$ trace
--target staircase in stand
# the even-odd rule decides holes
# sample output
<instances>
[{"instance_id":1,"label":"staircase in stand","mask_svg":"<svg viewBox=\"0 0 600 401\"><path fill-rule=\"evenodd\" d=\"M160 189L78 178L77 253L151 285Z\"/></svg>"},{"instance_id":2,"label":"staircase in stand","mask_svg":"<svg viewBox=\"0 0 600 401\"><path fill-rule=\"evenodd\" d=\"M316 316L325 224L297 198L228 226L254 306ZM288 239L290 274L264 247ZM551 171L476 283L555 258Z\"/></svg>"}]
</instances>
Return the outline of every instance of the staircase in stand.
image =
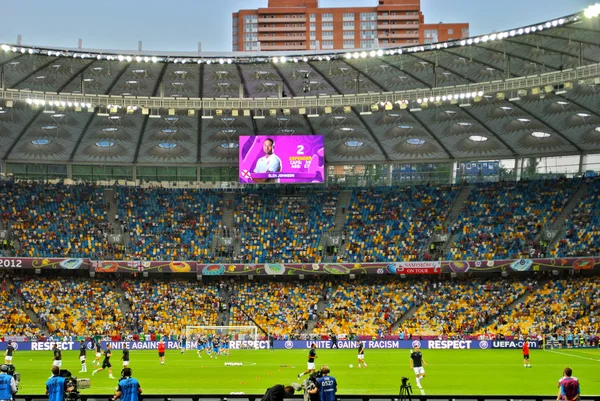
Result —
<instances>
[{"instance_id":1,"label":"staircase in stand","mask_svg":"<svg viewBox=\"0 0 600 401\"><path fill-rule=\"evenodd\" d=\"M49 336L49 332L47 326L43 324L38 315L31 309L27 307L23 307L22 311L23 310L34 324L39 327L42 332L44 336ZM13 295L16 302L23 305L27 305L27 303L23 296L19 294L17 290L18 286L8 277L6 279L8 289L12 286L16 289Z\"/></svg>"},{"instance_id":2,"label":"staircase in stand","mask_svg":"<svg viewBox=\"0 0 600 401\"><path fill-rule=\"evenodd\" d=\"M226 227L231 228L234 226L234 219L235 197L235 193L229 192L225 192L224 195L223 218L223 223ZM227 206L231 204L231 208Z\"/></svg>"},{"instance_id":3,"label":"staircase in stand","mask_svg":"<svg viewBox=\"0 0 600 401\"><path fill-rule=\"evenodd\" d=\"M104 203L107 208L107 212L108 220L112 226L112 230L110 234L120 235L122 244L123 244L127 253L130 249L130 238L129 233L125 234L121 226L120 221L116 217L118 214L118 198L114 195L116 195L114 188L104 188Z\"/></svg>"},{"instance_id":4,"label":"staircase in stand","mask_svg":"<svg viewBox=\"0 0 600 401\"><path fill-rule=\"evenodd\" d=\"M317 319L315 320L309 320L307 324L307 328L301 333L305 334L311 334L316 324L319 320L319 316L321 316L326 309L329 302L321 298L318 303L317 306Z\"/></svg>"},{"instance_id":5,"label":"staircase in stand","mask_svg":"<svg viewBox=\"0 0 600 401\"><path fill-rule=\"evenodd\" d=\"M420 306L414 305L405 313L405 314L392 325L391 329L391 333L394 333L402 324L403 323L414 316L414 315L417 311L419 307Z\"/></svg>"},{"instance_id":6,"label":"staircase in stand","mask_svg":"<svg viewBox=\"0 0 600 401\"><path fill-rule=\"evenodd\" d=\"M583 198L587 196L588 188L588 183L583 182L567 203L559 215L555 220L549 230L545 230L546 233L552 233L551 238L545 238L549 241L547 249L547 255L549 252L561 238L563 238L566 232L565 222L572 213Z\"/></svg>"},{"instance_id":7,"label":"staircase in stand","mask_svg":"<svg viewBox=\"0 0 600 401\"><path fill-rule=\"evenodd\" d=\"M341 191L336 210L335 219L334 218L335 231L342 233L343 232L349 205L352 197L352 191ZM342 257L345 256L347 245L347 241L346 243L338 247L338 256Z\"/></svg>"},{"instance_id":8,"label":"staircase in stand","mask_svg":"<svg viewBox=\"0 0 600 401\"><path fill-rule=\"evenodd\" d=\"M463 186L456 197L444 222L442 226L450 228L457 222L461 212L465 205L465 204L471 193L472 187L468 186ZM456 240L458 236L458 232L450 232L448 239L442 247L444 255L449 248Z\"/></svg>"}]
</instances>

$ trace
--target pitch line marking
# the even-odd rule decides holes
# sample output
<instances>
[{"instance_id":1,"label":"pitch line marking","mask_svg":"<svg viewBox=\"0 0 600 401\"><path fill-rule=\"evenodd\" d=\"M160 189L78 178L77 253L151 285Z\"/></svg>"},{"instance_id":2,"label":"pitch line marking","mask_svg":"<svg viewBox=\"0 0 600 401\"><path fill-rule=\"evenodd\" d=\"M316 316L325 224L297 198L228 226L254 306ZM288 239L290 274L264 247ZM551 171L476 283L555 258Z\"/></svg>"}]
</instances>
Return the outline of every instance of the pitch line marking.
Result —
<instances>
[{"instance_id":1,"label":"pitch line marking","mask_svg":"<svg viewBox=\"0 0 600 401\"><path fill-rule=\"evenodd\" d=\"M600 362L600 359L592 358L578 355L574 354L570 354L568 353L551 350L546 350L549 352L557 354L565 355L571 357L575 357L590 360L598 362Z\"/></svg>"}]
</instances>

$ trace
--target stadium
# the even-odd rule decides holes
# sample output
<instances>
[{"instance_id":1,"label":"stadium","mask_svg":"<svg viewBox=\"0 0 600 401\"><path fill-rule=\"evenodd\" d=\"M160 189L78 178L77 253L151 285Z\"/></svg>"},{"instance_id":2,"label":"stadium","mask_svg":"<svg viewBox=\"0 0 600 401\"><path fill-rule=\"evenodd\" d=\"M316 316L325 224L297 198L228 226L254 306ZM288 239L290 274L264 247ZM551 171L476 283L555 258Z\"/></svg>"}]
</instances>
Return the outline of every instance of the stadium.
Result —
<instances>
[{"instance_id":1,"label":"stadium","mask_svg":"<svg viewBox=\"0 0 600 401\"><path fill-rule=\"evenodd\" d=\"M123 52L0 44L0 262L1 274L0 351L15 348L13 362L22 379L15 400L43 400L55 344L62 352L62 368L92 383L77 396L84 401L111 398L118 383L93 363L95 346L111 347L114 376L120 373L122 349L131 351L131 366L147 400L256 400L275 384L302 383L309 348L316 345L316 366L328 365L339 384L338 400L397 400L405 376L411 386L408 399L554 399L563 369L570 366L582 385L582 399L600 399L600 357L600 177L600 4L574 14L458 40L409 46L338 51L238 52L225 54L170 52ZM410 354L420 346L427 374L422 380L414 376ZM221 338L219 355L199 346L207 338ZM162 339L166 347L164 365L156 352ZM356 357L359 345L365 346L365 365ZM523 362L524 344L531 348L531 360ZM80 363L81 347L87 350L87 368Z\"/></svg>"}]
</instances>

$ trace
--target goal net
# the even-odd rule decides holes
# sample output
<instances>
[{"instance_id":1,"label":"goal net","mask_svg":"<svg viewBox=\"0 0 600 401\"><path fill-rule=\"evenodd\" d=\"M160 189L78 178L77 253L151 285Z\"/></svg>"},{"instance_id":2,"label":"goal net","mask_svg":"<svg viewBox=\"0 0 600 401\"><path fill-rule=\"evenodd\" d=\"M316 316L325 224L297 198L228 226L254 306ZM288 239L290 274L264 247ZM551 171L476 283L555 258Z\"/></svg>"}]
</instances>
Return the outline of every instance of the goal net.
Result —
<instances>
[{"instance_id":1,"label":"goal net","mask_svg":"<svg viewBox=\"0 0 600 401\"><path fill-rule=\"evenodd\" d=\"M187 342L186 348L191 349L196 349L199 340L207 341L217 336L229 342L231 349L259 349L258 334L258 330L256 326L186 326L185 331Z\"/></svg>"}]
</instances>

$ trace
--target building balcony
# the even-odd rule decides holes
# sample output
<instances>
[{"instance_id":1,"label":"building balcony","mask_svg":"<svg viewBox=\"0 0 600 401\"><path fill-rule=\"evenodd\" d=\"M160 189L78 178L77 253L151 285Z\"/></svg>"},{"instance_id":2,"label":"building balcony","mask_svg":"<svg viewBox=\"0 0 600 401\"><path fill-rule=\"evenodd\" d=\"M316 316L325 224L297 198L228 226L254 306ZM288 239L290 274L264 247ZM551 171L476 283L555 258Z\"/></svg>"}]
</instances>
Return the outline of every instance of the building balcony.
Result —
<instances>
[{"instance_id":1,"label":"building balcony","mask_svg":"<svg viewBox=\"0 0 600 401\"><path fill-rule=\"evenodd\" d=\"M258 19L258 23L287 23L291 24L296 23L304 23L306 22L306 18L263 18L259 17Z\"/></svg>"},{"instance_id":2,"label":"building balcony","mask_svg":"<svg viewBox=\"0 0 600 401\"><path fill-rule=\"evenodd\" d=\"M399 33L394 34L391 33L387 34L379 34L378 37L380 39L419 39L419 34L417 33L413 34Z\"/></svg>"},{"instance_id":3,"label":"building balcony","mask_svg":"<svg viewBox=\"0 0 600 401\"><path fill-rule=\"evenodd\" d=\"M379 21L386 20L396 21L403 20L419 20L419 15L378 15L378 19Z\"/></svg>"},{"instance_id":4,"label":"building balcony","mask_svg":"<svg viewBox=\"0 0 600 401\"><path fill-rule=\"evenodd\" d=\"M412 30L415 29L419 30L419 24L381 24L377 25L377 30L381 30L384 29L389 30L408 29Z\"/></svg>"},{"instance_id":5,"label":"building balcony","mask_svg":"<svg viewBox=\"0 0 600 401\"><path fill-rule=\"evenodd\" d=\"M276 36L259 36L259 38L258 38L261 42L282 41L292 42L297 41L306 41L306 35L298 36L291 36L280 35Z\"/></svg>"},{"instance_id":6,"label":"building balcony","mask_svg":"<svg viewBox=\"0 0 600 401\"><path fill-rule=\"evenodd\" d=\"M306 25L305 27L260 27L259 26L258 31L262 33L265 32L305 32L307 29Z\"/></svg>"},{"instance_id":7,"label":"building balcony","mask_svg":"<svg viewBox=\"0 0 600 401\"><path fill-rule=\"evenodd\" d=\"M292 45L288 46L284 45L277 45L275 46L261 46L261 51L270 51L291 50L307 50L307 46L305 45L298 45L294 46Z\"/></svg>"}]
</instances>

